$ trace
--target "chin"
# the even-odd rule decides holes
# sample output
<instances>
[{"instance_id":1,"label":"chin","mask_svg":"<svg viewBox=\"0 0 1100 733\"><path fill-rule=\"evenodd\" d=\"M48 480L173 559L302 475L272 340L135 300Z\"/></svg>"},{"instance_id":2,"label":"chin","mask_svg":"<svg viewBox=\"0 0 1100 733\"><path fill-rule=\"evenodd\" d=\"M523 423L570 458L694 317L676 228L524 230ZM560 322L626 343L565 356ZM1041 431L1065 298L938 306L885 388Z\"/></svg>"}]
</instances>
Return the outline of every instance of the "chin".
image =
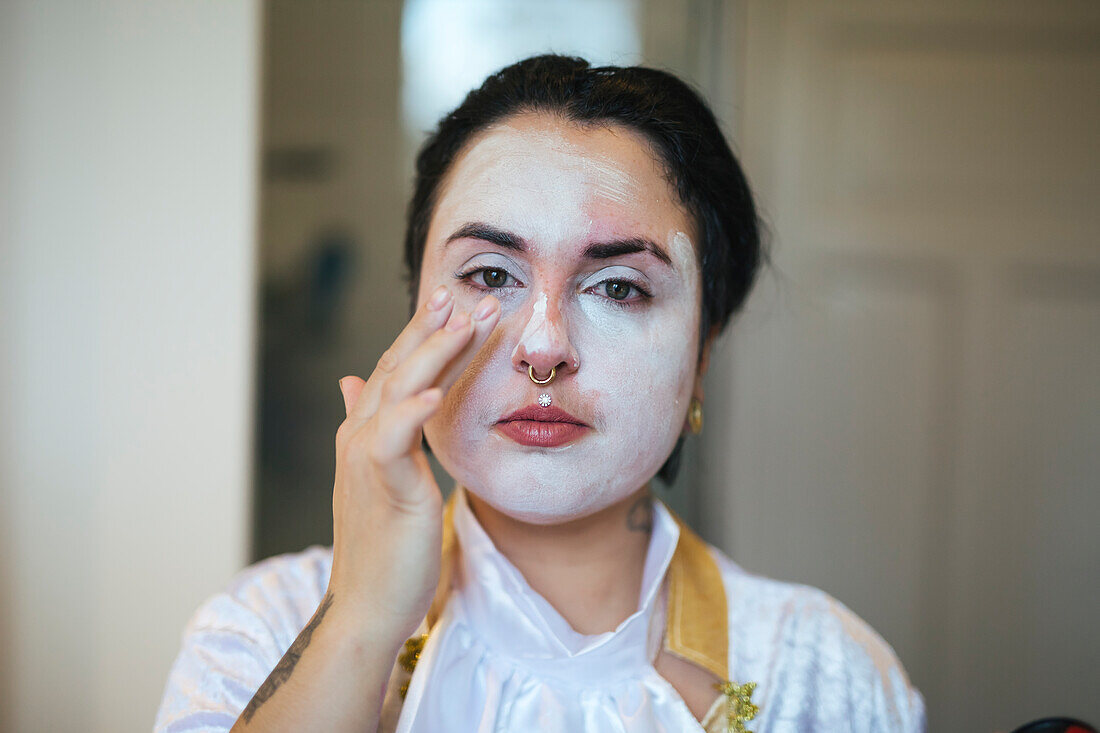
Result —
<instances>
[{"instance_id":1,"label":"chin","mask_svg":"<svg viewBox=\"0 0 1100 733\"><path fill-rule=\"evenodd\" d=\"M486 483L484 477L467 476L465 480L459 478L458 483L498 512L516 521L536 525L562 524L590 516L632 495L645 481L632 482L607 486L583 486L564 484L548 485L529 481L517 480L504 483L497 481Z\"/></svg>"},{"instance_id":2,"label":"chin","mask_svg":"<svg viewBox=\"0 0 1100 733\"><path fill-rule=\"evenodd\" d=\"M501 497L467 486L467 490L492 507L498 512L518 522L535 525L549 525L562 524L585 517L603 507L593 509L563 502L549 501L532 501L526 496L512 495Z\"/></svg>"},{"instance_id":3,"label":"chin","mask_svg":"<svg viewBox=\"0 0 1100 733\"><path fill-rule=\"evenodd\" d=\"M532 451L521 448L491 434L479 439L456 430L436 432L426 430L429 443L443 468L459 485L501 514L517 521L535 525L561 524L587 517L628 498L652 478L673 446L676 436L643 436L634 443L623 440L610 440L598 434L590 436L564 451ZM668 450L662 450L667 441Z\"/></svg>"}]
</instances>

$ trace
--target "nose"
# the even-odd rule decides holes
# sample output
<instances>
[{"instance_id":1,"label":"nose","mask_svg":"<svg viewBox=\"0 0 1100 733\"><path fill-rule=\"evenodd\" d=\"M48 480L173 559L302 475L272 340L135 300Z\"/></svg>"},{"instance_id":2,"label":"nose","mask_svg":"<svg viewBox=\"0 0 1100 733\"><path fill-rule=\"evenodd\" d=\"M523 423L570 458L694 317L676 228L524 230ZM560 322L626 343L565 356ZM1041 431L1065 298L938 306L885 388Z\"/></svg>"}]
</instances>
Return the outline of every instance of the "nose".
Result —
<instances>
[{"instance_id":1,"label":"nose","mask_svg":"<svg viewBox=\"0 0 1100 733\"><path fill-rule=\"evenodd\" d=\"M512 362L517 371L528 374L530 367L534 367L534 376L538 379L547 379L553 369L558 377L577 372L580 365L579 357L570 339L567 325L556 302L551 301L546 293L541 293L535 300L520 338L512 353Z\"/></svg>"}]
</instances>

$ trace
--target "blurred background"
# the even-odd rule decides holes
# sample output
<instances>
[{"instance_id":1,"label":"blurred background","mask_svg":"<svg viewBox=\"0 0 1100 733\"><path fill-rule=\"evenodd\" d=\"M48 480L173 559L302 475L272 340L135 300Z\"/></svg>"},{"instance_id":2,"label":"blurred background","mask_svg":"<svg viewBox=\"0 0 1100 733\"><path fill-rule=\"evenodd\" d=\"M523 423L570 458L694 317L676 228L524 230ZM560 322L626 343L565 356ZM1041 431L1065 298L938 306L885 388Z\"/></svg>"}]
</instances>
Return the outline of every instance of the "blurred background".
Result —
<instances>
[{"instance_id":1,"label":"blurred background","mask_svg":"<svg viewBox=\"0 0 1100 733\"><path fill-rule=\"evenodd\" d=\"M1065 714L1100 722L1100 100L1100 5L1094 2L789 0L225 0L217 2L8 2L0 4L0 646L0 731L126 731L150 728L184 624L200 602L259 557L331 542L332 439L344 413L336 379L367 374L409 315L400 251L413 156L427 129L490 72L519 58L548 50L583 55L596 63L646 63L674 71L703 91L738 151L771 232L774 262L715 354L707 383L706 429L688 444L682 476L660 494L747 570L822 587L861 615L893 646L928 703L930 731L1004 731L1042 715Z\"/></svg>"}]
</instances>

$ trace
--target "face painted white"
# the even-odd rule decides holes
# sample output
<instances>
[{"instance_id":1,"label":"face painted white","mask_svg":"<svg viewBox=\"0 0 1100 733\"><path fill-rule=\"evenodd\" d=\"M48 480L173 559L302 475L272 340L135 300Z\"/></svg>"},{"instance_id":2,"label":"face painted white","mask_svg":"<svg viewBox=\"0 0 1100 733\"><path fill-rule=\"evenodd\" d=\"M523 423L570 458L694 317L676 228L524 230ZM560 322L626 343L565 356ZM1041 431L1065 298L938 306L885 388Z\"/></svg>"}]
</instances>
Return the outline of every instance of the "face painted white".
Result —
<instances>
[{"instance_id":1,"label":"face painted white","mask_svg":"<svg viewBox=\"0 0 1100 733\"><path fill-rule=\"evenodd\" d=\"M583 128L540 114L512 117L481 135L457 160L446 180L429 231L419 290L422 300L441 282L455 292L457 307L468 310L488 291L500 298L501 321L477 357L446 396L440 410L425 426L426 437L443 466L462 485L498 510L525 522L552 523L586 516L628 496L651 479L672 450L680 433L696 377L701 284L689 218L681 208L646 140L624 128ZM502 417L521 407L535 404L544 392L558 406L591 425L591 431L578 441L551 449L519 445L493 428ZM657 243L671 259L671 268L650 254L636 253L605 260L586 260L581 253L590 242L645 237ZM512 251L468 237L443 246L450 233L469 222L482 222L524 238L530 245L526 253ZM458 280L453 275L481 262L510 271L507 286L489 290L477 274ZM625 309L607 294L605 280L633 281L653 295L648 301L632 288ZM529 380L524 356L544 375L543 365L567 363L551 384L540 387Z\"/></svg>"},{"instance_id":2,"label":"face painted white","mask_svg":"<svg viewBox=\"0 0 1100 733\"><path fill-rule=\"evenodd\" d=\"M605 158L584 159L583 165L586 177L597 182L592 193L613 202L628 205L639 197L639 186L636 180L630 175L624 172L611 161Z\"/></svg>"}]
</instances>

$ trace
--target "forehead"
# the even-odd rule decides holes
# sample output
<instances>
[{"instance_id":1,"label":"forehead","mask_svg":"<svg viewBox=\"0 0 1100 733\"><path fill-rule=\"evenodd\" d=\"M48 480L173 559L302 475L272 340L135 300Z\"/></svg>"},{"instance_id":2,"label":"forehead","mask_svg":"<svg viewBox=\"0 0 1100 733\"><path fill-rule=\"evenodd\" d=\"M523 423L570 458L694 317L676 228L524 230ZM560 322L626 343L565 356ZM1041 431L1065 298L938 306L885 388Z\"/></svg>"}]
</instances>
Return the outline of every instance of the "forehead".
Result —
<instances>
[{"instance_id":1,"label":"forehead","mask_svg":"<svg viewBox=\"0 0 1100 733\"><path fill-rule=\"evenodd\" d=\"M428 236L429 249L458 225L479 220L506 228L542 247L583 244L585 238L644 236L665 242L673 232L691 232L690 220L677 199L654 148L641 134L620 125L584 126L542 113L528 113L511 117L480 132L458 157L444 180Z\"/></svg>"}]
</instances>

